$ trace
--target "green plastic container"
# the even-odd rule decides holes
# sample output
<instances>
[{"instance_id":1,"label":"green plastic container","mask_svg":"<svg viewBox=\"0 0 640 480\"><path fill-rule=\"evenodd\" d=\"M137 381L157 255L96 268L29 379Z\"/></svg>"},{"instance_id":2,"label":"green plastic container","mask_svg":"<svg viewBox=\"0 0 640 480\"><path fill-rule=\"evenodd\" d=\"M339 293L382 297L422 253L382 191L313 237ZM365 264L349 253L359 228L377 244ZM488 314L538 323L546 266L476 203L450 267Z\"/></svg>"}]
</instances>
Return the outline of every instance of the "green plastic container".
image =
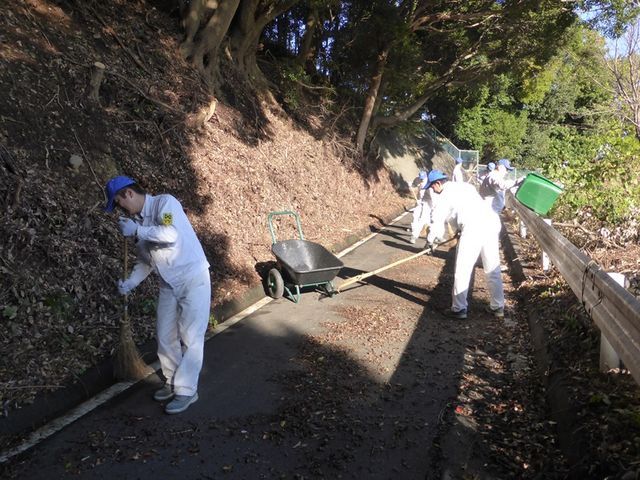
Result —
<instances>
[{"instance_id":1,"label":"green plastic container","mask_svg":"<svg viewBox=\"0 0 640 480\"><path fill-rule=\"evenodd\" d=\"M560 186L552 182L541 175L532 172L528 174L525 179L516 192L515 196L520 202L540 215L546 215L553 205L559 195L564 190Z\"/></svg>"}]
</instances>

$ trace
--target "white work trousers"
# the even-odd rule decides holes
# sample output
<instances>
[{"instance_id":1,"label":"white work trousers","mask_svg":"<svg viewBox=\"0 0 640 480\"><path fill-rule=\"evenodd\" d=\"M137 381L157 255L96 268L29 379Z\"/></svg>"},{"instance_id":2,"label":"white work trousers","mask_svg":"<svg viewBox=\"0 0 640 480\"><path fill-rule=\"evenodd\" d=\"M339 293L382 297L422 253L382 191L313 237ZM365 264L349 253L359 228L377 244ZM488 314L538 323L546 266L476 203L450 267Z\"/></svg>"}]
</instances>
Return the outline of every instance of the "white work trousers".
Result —
<instances>
[{"instance_id":1,"label":"white work trousers","mask_svg":"<svg viewBox=\"0 0 640 480\"><path fill-rule=\"evenodd\" d=\"M430 223L431 217L431 206L427 202L420 200L417 204L413 211L413 219L411 225L411 233L412 237L417 239L425 226Z\"/></svg>"},{"instance_id":2,"label":"white work trousers","mask_svg":"<svg viewBox=\"0 0 640 480\"><path fill-rule=\"evenodd\" d=\"M500 215L505 206L505 195L504 191L499 191L494 195L484 197L484 201L488 203L491 207L493 211Z\"/></svg>"},{"instance_id":3,"label":"white work trousers","mask_svg":"<svg viewBox=\"0 0 640 480\"><path fill-rule=\"evenodd\" d=\"M175 394L192 396L196 393L199 375L203 362L204 337L208 326L210 312L211 290L209 271L205 268L202 272L193 276L178 287L173 288L160 279L160 290L157 309L157 330L158 354L163 374L169 384L173 385Z\"/></svg>"},{"instance_id":4,"label":"white work trousers","mask_svg":"<svg viewBox=\"0 0 640 480\"><path fill-rule=\"evenodd\" d=\"M479 255L482 260L483 268L491 297L490 302L491 309L504 308L504 294L502 281L499 248L499 236L501 224L498 220L490 225L484 224L479 224L463 228L458 245L457 250L452 298L452 311L459 311L468 308L468 292L471 276Z\"/></svg>"}]
</instances>

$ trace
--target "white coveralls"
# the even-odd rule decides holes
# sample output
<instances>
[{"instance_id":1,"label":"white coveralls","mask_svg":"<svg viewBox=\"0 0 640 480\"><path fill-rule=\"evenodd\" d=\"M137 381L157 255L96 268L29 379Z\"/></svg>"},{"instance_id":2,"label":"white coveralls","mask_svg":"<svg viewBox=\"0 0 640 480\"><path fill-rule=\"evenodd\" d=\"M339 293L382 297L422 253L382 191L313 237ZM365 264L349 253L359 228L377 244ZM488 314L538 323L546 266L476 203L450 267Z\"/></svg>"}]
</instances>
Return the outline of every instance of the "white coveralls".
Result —
<instances>
[{"instance_id":1,"label":"white coveralls","mask_svg":"<svg viewBox=\"0 0 640 480\"><path fill-rule=\"evenodd\" d=\"M203 361L204 338L209 320L211 296L211 285L207 261L202 247L179 201L169 194L153 196L147 194L142 211L136 220L139 225L137 232L137 260L129 279L134 286L140 283L154 270L160 277L160 286L157 309L157 329L158 355L163 373L169 385L173 385L175 394L191 396L196 393L199 375Z\"/></svg>"},{"instance_id":2,"label":"white coveralls","mask_svg":"<svg viewBox=\"0 0 640 480\"><path fill-rule=\"evenodd\" d=\"M456 163L453 170L451 180L454 182L465 182L465 178L462 166L462 163Z\"/></svg>"},{"instance_id":3,"label":"white coveralls","mask_svg":"<svg viewBox=\"0 0 640 480\"><path fill-rule=\"evenodd\" d=\"M411 235L414 240L418 238L424 227L430 223L431 217L431 212L433 204L433 198L431 194L431 190L426 190L423 188L424 182L420 186L419 197L416 206L413 211L413 219L411 225Z\"/></svg>"},{"instance_id":4,"label":"white coveralls","mask_svg":"<svg viewBox=\"0 0 640 480\"><path fill-rule=\"evenodd\" d=\"M452 311L467 310L468 303L467 299L470 280L478 256L482 257L482 262L491 297L490 306L495 309L504 307L504 294L500 268L499 239L501 224L499 217L480 196L473 186L467 183L445 182L441 194L435 194L438 198L432 211L432 221L427 241L431 242L444 240L446 223L456 226L460 234L456 257L454 281L452 293Z\"/></svg>"},{"instance_id":5,"label":"white coveralls","mask_svg":"<svg viewBox=\"0 0 640 480\"><path fill-rule=\"evenodd\" d=\"M496 213L501 213L505 206L505 190L513 186L513 182L507 181L505 178L505 172L500 169L496 168L485 177L479 189L480 194Z\"/></svg>"}]
</instances>

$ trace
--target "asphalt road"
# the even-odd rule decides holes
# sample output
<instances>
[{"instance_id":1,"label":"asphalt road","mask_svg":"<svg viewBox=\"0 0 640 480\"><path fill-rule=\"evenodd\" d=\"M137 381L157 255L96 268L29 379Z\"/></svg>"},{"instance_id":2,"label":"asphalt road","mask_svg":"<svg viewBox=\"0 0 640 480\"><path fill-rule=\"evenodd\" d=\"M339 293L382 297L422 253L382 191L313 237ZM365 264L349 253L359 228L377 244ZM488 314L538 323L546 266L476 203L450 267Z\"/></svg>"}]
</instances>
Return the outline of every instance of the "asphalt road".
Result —
<instances>
[{"instance_id":1,"label":"asphalt road","mask_svg":"<svg viewBox=\"0 0 640 480\"><path fill-rule=\"evenodd\" d=\"M482 312L486 299L482 275L477 275L469 320L449 320L442 314L449 307L453 250L413 260L332 297L313 290L305 292L299 305L284 298L270 303L209 340L205 348L205 363L200 380L199 401L182 414L169 417L150 396L160 383L156 376L143 381L5 465L1 468L2 478L147 479L193 479L326 478L409 479L442 478L455 456L466 456L464 442L450 443L451 420L467 355L489 342L489 332L482 326L493 320ZM419 251L419 245L409 245L406 227L411 215L406 215L397 225L393 225L342 258L345 265L337 281L368 271Z\"/></svg>"}]
</instances>

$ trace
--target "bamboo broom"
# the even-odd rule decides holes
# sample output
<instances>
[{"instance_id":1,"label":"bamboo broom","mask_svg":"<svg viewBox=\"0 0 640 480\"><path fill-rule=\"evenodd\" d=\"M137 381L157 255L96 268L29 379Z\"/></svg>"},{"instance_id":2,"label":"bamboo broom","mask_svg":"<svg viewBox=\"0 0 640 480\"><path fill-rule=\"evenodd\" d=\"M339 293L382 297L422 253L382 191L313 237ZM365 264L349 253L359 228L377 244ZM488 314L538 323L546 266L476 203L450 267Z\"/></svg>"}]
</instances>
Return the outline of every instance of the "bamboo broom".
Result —
<instances>
[{"instance_id":1,"label":"bamboo broom","mask_svg":"<svg viewBox=\"0 0 640 480\"><path fill-rule=\"evenodd\" d=\"M116 348L114 362L114 376L120 380L139 380L144 378L151 373L151 369L142 359L133 339L132 329L128 314L128 295L124 295L123 315L120 323L119 340ZM126 236L124 239L124 278L126 279L128 272L128 242Z\"/></svg>"}]
</instances>

